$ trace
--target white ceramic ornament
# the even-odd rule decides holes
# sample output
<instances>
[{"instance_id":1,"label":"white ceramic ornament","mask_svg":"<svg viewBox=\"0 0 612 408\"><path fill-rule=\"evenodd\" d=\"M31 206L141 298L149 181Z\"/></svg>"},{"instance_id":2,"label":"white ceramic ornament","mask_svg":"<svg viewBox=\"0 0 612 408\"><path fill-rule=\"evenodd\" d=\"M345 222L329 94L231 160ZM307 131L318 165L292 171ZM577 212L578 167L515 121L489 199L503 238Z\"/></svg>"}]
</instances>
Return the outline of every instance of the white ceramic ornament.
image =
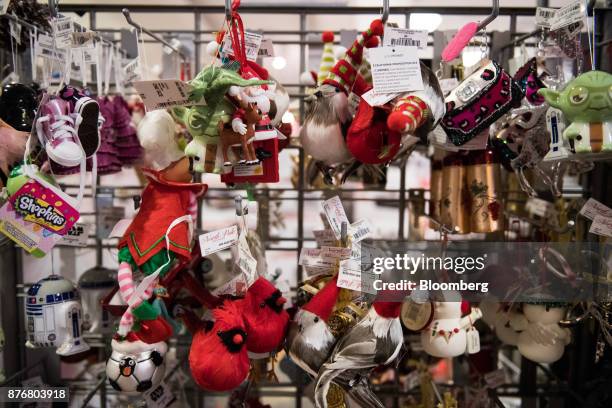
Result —
<instances>
[{"instance_id":1,"label":"white ceramic ornament","mask_svg":"<svg viewBox=\"0 0 612 408\"><path fill-rule=\"evenodd\" d=\"M89 350L89 346L82 337L82 309L79 294L72 282L58 275L51 275L35 283L28 291L25 304L25 309L27 325L27 339L26 346L31 348L46 347L57 347L56 354L63 356L69 356Z\"/></svg>"},{"instance_id":2,"label":"white ceramic ornament","mask_svg":"<svg viewBox=\"0 0 612 408\"><path fill-rule=\"evenodd\" d=\"M111 333L113 329L114 318L108 311L102 308L102 301L111 289L115 287L117 271L100 266L96 266L84 272L79 279L78 286L81 296L83 312L83 330L92 333Z\"/></svg>"},{"instance_id":3,"label":"white ceramic ornament","mask_svg":"<svg viewBox=\"0 0 612 408\"><path fill-rule=\"evenodd\" d=\"M148 344L139 340L133 341L124 340L120 341L113 339L111 343L112 353L107 361L106 370L106 374L112 387L119 392L131 395L137 395L154 388L160 384L164 376L165 370L165 355L167 351L167 344L163 342Z\"/></svg>"},{"instance_id":4,"label":"white ceramic ornament","mask_svg":"<svg viewBox=\"0 0 612 408\"><path fill-rule=\"evenodd\" d=\"M528 327L528 322L523 314L512 309L508 310L501 308L496 313L494 326L497 337L504 343L509 345L516 346L518 342L519 334Z\"/></svg>"},{"instance_id":5,"label":"white ceramic ornament","mask_svg":"<svg viewBox=\"0 0 612 408\"><path fill-rule=\"evenodd\" d=\"M467 330L473 328L473 323L483 315L478 308L473 308L469 316L461 317L461 301L434 302L434 316L432 322L426 329L421 332L421 342L422 346L427 353L432 356L445 358L458 356L466 352L467 344ZM459 293L448 296L446 298L460 299Z\"/></svg>"},{"instance_id":6,"label":"white ceramic ornament","mask_svg":"<svg viewBox=\"0 0 612 408\"><path fill-rule=\"evenodd\" d=\"M554 307L543 304L523 304L523 312L529 323L526 329L520 333L518 340L518 348L521 355L535 362L544 363L551 363L560 359L563 355L565 346L571 341L571 334L569 330L559 326L558 322L564 318L566 310L564 307Z\"/></svg>"}]
</instances>

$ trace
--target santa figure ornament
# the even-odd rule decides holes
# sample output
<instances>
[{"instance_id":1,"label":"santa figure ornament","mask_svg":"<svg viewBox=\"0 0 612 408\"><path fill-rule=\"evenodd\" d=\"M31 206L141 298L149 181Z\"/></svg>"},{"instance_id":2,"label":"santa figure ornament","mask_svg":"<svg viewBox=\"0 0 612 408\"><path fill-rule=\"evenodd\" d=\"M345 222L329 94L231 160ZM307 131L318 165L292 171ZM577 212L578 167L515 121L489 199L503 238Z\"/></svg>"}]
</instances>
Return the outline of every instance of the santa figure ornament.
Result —
<instances>
[{"instance_id":1,"label":"santa figure ornament","mask_svg":"<svg viewBox=\"0 0 612 408\"><path fill-rule=\"evenodd\" d=\"M345 56L336 63L325 80L307 100L309 104L300 136L302 144L307 154L329 166L347 161L351 155L345 144L345 137L347 128L351 120L348 103L349 94L353 93L359 96L365 92L368 84L358 72L363 61L363 48L378 45L378 37L383 34L383 23L379 19L372 22L369 29L363 32L346 52Z\"/></svg>"},{"instance_id":2,"label":"santa figure ornament","mask_svg":"<svg viewBox=\"0 0 612 408\"><path fill-rule=\"evenodd\" d=\"M381 364L390 364L398 355L403 343L403 335L399 317L401 310L403 295L399 297L396 292L386 293L387 297L393 296L395 301L388 301L378 300L373 303L369 312L338 341L331 354L318 373L315 391L315 403L318 408L327 408L326 396L332 381L342 384L348 384L352 387L351 396L360 400L360 406L377 407L384 408L384 406L370 389L367 380L368 375L371 370Z\"/></svg>"},{"instance_id":3,"label":"santa figure ornament","mask_svg":"<svg viewBox=\"0 0 612 408\"><path fill-rule=\"evenodd\" d=\"M269 353L277 350L284 338L289 320L289 316L283 307L286 301L279 290L263 277L259 277L248 289L245 298L239 301L242 310L245 326L248 334L246 345L248 351L256 353Z\"/></svg>"},{"instance_id":4,"label":"santa figure ornament","mask_svg":"<svg viewBox=\"0 0 612 408\"><path fill-rule=\"evenodd\" d=\"M220 307L213 310L214 323L209 323L204 329L199 331L194 335L189 355L189 362L192 375L197 384L204 389L212 391L227 391L237 387L247 378L249 372L250 364L246 347L247 335L246 328L239 305L235 302L227 300Z\"/></svg>"}]
</instances>

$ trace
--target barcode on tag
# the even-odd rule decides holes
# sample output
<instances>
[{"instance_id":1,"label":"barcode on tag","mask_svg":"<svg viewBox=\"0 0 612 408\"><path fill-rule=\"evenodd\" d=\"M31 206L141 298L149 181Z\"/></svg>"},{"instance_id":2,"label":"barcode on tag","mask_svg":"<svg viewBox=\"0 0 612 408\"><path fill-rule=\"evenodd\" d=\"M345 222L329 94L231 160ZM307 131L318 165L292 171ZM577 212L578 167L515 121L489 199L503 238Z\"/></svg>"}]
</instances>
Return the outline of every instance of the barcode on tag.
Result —
<instances>
[{"instance_id":1,"label":"barcode on tag","mask_svg":"<svg viewBox=\"0 0 612 408\"><path fill-rule=\"evenodd\" d=\"M140 78L141 70L139 64L139 59L135 57L135 59L126 64L123 68L124 76L123 81L124 79L124 86L126 87L131 86L134 81Z\"/></svg>"},{"instance_id":2,"label":"barcode on tag","mask_svg":"<svg viewBox=\"0 0 612 408\"><path fill-rule=\"evenodd\" d=\"M392 27L385 27L383 42L383 47L396 46L400 47L411 46L418 47L418 49L424 49L427 47L428 33L426 30L414 30Z\"/></svg>"},{"instance_id":3,"label":"barcode on tag","mask_svg":"<svg viewBox=\"0 0 612 408\"><path fill-rule=\"evenodd\" d=\"M196 101L190 98L192 87L188 83L177 80L168 80L134 81L132 85L138 92L144 104L148 110L165 109L174 106L205 105L206 103L204 100Z\"/></svg>"},{"instance_id":4,"label":"barcode on tag","mask_svg":"<svg viewBox=\"0 0 612 408\"><path fill-rule=\"evenodd\" d=\"M421 44L420 43L419 41L408 38L393 38L395 39L391 39L390 44L392 46L413 46L417 47Z\"/></svg>"},{"instance_id":5,"label":"barcode on tag","mask_svg":"<svg viewBox=\"0 0 612 408\"><path fill-rule=\"evenodd\" d=\"M362 219L350 225L350 233L352 237L352 242L358 242L370 236L372 231L372 227L369 221L365 219Z\"/></svg>"},{"instance_id":6,"label":"barcode on tag","mask_svg":"<svg viewBox=\"0 0 612 408\"><path fill-rule=\"evenodd\" d=\"M548 8L544 7L537 7L536 10L535 21L536 19L536 25L541 26L539 27L549 28L557 10L557 9Z\"/></svg>"},{"instance_id":7,"label":"barcode on tag","mask_svg":"<svg viewBox=\"0 0 612 408\"><path fill-rule=\"evenodd\" d=\"M551 22L550 29L552 32L568 25L580 22L584 19L584 13L583 4L579 1L571 3L566 6L559 9L555 12L554 17Z\"/></svg>"},{"instance_id":8,"label":"barcode on tag","mask_svg":"<svg viewBox=\"0 0 612 408\"><path fill-rule=\"evenodd\" d=\"M262 43L261 41L261 46L258 52L258 56L261 57L273 57L275 56L274 47L272 41L269 39L263 39Z\"/></svg>"},{"instance_id":9,"label":"barcode on tag","mask_svg":"<svg viewBox=\"0 0 612 408\"><path fill-rule=\"evenodd\" d=\"M262 44L263 36L260 34L248 32L245 32L244 41L245 39L245 51L247 60L254 61L257 59L258 53L260 48ZM223 44L222 50L224 54L234 55L234 51L232 47L231 35L226 35Z\"/></svg>"}]
</instances>

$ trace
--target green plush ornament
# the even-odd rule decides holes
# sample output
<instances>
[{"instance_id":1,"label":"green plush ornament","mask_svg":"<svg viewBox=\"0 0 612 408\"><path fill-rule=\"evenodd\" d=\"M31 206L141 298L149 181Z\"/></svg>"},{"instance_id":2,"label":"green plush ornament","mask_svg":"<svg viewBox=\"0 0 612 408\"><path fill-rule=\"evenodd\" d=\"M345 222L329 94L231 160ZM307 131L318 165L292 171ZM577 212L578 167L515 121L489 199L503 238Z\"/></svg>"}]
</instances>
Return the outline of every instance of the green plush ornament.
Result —
<instances>
[{"instance_id":1,"label":"green plush ornament","mask_svg":"<svg viewBox=\"0 0 612 408\"><path fill-rule=\"evenodd\" d=\"M208 66L201 71L190 83L193 87L190 99L197 101L204 99L207 105L180 107L175 107L172 111L174 117L186 126L193 139L185 148L185 154L194 159L194 170L198 172L220 172L221 169L215 167L216 147L219 138L218 127L219 120L228 123L235 108L226 95L231 86L243 87L270 84L270 81L258 80L247 80L243 78L234 70L213 66Z\"/></svg>"},{"instance_id":2,"label":"green plush ornament","mask_svg":"<svg viewBox=\"0 0 612 408\"><path fill-rule=\"evenodd\" d=\"M612 74L600 71L590 71L580 75L566 85L564 91L558 91L548 88L543 88L538 91L550 105L561 110L568 121L572 122L563 133L563 137L567 140L573 140L576 153L595 153L603 151L612 152Z\"/></svg>"}]
</instances>

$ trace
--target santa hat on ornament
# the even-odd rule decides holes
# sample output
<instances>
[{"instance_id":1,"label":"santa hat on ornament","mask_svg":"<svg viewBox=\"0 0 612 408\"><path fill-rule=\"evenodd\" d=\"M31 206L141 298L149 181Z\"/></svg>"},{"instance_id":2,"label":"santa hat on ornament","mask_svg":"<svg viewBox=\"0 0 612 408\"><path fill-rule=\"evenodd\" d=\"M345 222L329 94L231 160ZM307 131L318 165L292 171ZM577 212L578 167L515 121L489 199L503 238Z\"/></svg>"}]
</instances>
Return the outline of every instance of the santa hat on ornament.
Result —
<instances>
[{"instance_id":1,"label":"santa hat on ornament","mask_svg":"<svg viewBox=\"0 0 612 408\"><path fill-rule=\"evenodd\" d=\"M317 293L301 308L312 313L325 321L328 321L335 306L340 290L340 289L337 285L337 274Z\"/></svg>"},{"instance_id":2,"label":"santa hat on ornament","mask_svg":"<svg viewBox=\"0 0 612 408\"><path fill-rule=\"evenodd\" d=\"M406 291L400 291L384 290L377 293L377 298L372 305L378 315L387 318L394 318L399 317L404 298L409 293Z\"/></svg>"},{"instance_id":3,"label":"santa hat on ornament","mask_svg":"<svg viewBox=\"0 0 612 408\"><path fill-rule=\"evenodd\" d=\"M370 24L370 28L359 35L352 45L346 52L343 58L338 61L331 70L328 76L323 82L323 84L329 84L343 90L347 95L352 92L358 95L362 94L367 90L368 84L359 73L360 68L363 61L363 47L371 48L377 46L379 41L377 36L383 35L384 30L384 26L381 20L377 19Z\"/></svg>"},{"instance_id":4,"label":"santa hat on ornament","mask_svg":"<svg viewBox=\"0 0 612 408\"><path fill-rule=\"evenodd\" d=\"M336 59L334 53L334 47L333 43L334 39L334 33L331 31L325 31L322 35L323 48L319 70L317 78L317 84L319 85L326 79L330 72L333 66Z\"/></svg>"},{"instance_id":5,"label":"santa hat on ornament","mask_svg":"<svg viewBox=\"0 0 612 408\"><path fill-rule=\"evenodd\" d=\"M145 152L145 161L147 166L155 170L161 170L185 156L184 151L179 146L175 134L175 123L171 115L166 110L154 110L146 113L139 123L137 130L138 139Z\"/></svg>"}]
</instances>

